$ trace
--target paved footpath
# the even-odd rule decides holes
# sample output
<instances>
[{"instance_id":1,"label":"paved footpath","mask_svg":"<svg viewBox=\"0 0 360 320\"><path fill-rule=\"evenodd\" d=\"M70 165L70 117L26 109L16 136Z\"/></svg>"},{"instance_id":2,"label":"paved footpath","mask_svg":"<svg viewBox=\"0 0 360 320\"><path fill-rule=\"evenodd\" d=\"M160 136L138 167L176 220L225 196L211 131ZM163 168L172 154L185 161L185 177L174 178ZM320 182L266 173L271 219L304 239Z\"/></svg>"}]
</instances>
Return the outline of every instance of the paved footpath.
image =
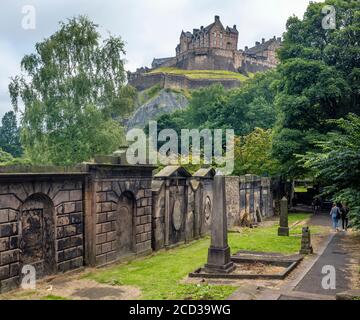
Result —
<instances>
[{"instance_id":1,"label":"paved footpath","mask_svg":"<svg viewBox=\"0 0 360 320\"><path fill-rule=\"evenodd\" d=\"M335 299L336 293L342 292L350 289L351 274L349 268L351 256L344 243L345 237L347 236L345 232L340 232L330 235L328 241L320 250L320 254L317 259L315 259L303 276L294 283L294 287L288 293L280 294L279 300L312 299ZM329 271L326 271L327 266L333 267L335 270L335 289L328 289L323 287L322 282L324 277L327 276ZM328 214L322 214L313 217L311 221L311 225L318 225L327 226L331 223Z\"/></svg>"},{"instance_id":2,"label":"paved footpath","mask_svg":"<svg viewBox=\"0 0 360 320\"><path fill-rule=\"evenodd\" d=\"M351 280L349 266L350 265L351 253L344 244L344 241L348 235L343 231L329 234L327 241L319 247L315 248L316 254L310 256L299 265L300 270L294 279L281 285L279 289L273 290L271 289L265 290L254 298L257 300L335 300L336 294L350 289ZM322 280L327 275L322 273L324 266L334 266L336 273L336 289L324 289L322 285ZM330 217L326 214L320 214L312 217L309 225L325 226L330 228L331 222ZM240 290L231 297L233 299L242 299Z\"/></svg>"},{"instance_id":3,"label":"paved footpath","mask_svg":"<svg viewBox=\"0 0 360 320\"><path fill-rule=\"evenodd\" d=\"M296 298L304 299L307 295L309 299L316 298L322 298L326 299L327 295L330 299L335 297L336 293L342 292L350 289L350 285L349 281L350 277L350 272L347 267L349 265L350 253L346 251L346 249L343 244L345 235L342 233L337 233L332 237L325 250L306 274L295 287L292 291L291 295L283 294L278 298L281 300L298 299ZM324 266L331 266L335 268L335 289L323 289L322 280L327 275L322 273ZM320 297L321 294L325 297ZM317 297L314 295L320 295Z\"/></svg>"}]
</instances>

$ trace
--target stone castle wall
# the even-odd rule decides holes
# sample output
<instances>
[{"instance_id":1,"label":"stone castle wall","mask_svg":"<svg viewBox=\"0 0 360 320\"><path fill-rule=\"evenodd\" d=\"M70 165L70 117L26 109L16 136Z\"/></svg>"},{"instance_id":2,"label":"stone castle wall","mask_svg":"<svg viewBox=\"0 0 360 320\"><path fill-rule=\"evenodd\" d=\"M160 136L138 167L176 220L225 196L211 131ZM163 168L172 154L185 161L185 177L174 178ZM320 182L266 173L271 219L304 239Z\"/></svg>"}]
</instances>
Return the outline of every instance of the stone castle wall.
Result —
<instances>
[{"instance_id":1,"label":"stone castle wall","mask_svg":"<svg viewBox=\"0 0 360 320\"><path fill-rule=\"evenodd\" d=\"M181 69L190 70L225 70L230 71L237 72L241 64L241 60L238 55L240 55L238 51L226 50L218 48L200 49L188 51L183 53L177 57L177 62L174 66Z\"/></svg>"},{"instance_id":2,"label":"stone castle wall","mask_svg":"<svg viewBox=\"0 0 360 320\"><path fill-rule=\"evenodd\" d=\"M128 83L140 91L150 88L156 85L160 85L161 88L186 89L194 90L209 86L213 84L219 83L223 85L227 89L235 88L240 86L240 81L235 79L191 79L185 76L181 75L177 75L161 73L155 74L140 74L132 78Z\"/></svg>"},{"instance_id":3,"label":"stone castle wall","mask_svg":"<svg viewBox=\"0 0 360 320\"><path fill-rule=\"evenodd\" d=\"M210 230L213 202L217 200L213 192L213 169L201 169L192 176L183 168L166 167L163 172L153 176L154 166L134 166L110 164L90 164L62 170L58 168L51 168L39 170L34 168L0 168L0 292L5 292L18 286L22 278L21 270L24 265L35 266L38 278L59 272L64 272L84 266L102 266L116 261L149 254L153 251L191 241L207 234ZM272 215L272 192L269 179L249 175L242 177L227 177L227 208L229 227L241 225L246 217L251 223Z\"/></svg>"},{"instance_id":4,"label":"stone castle wall","mask_svg":"<svg viewBox=\"0 0 360 320\"><path fill-rule=\"evenodd\" d=\"M274 65L265 60L263 60L259 58L257 58L246 56L242 62L242 64L240 68L240 71L245 74L250 73L264 72L265 71L274 68Z\"/></svg>"}]
</instances>

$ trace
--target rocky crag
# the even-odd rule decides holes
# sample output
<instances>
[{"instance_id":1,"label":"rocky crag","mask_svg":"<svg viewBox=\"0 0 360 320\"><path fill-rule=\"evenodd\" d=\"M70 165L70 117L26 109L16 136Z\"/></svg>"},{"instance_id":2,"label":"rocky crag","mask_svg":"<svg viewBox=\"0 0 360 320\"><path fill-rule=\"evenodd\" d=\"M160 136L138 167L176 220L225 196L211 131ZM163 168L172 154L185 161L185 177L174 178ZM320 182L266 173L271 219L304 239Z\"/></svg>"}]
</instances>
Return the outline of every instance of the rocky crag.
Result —
<instances>
[{"instance_id":1,"label":"rocky crag","mask_svg":"<svg viewBox=\"0 0 360 320\"><path fill-rule=\"evenodd\" d=\"M167 89L162 89L152 97L143 103L138 102L138 106L132 115L126 120L124 124L127 131L133 128L143 128L147 125L150 120L156 120L160 115L173 112L177 110L185 108L189 102L188 98L181 92L174 91Z\"/></svg>"}]
</instances>

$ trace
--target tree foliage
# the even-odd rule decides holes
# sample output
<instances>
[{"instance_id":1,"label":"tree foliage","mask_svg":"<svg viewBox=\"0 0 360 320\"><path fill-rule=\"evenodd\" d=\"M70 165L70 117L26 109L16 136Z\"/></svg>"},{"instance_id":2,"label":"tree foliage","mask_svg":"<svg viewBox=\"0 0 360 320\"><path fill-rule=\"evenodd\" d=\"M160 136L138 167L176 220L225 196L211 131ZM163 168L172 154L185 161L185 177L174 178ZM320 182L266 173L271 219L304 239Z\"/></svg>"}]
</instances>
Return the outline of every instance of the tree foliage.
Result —
<instances>
[{"instance_id":1,"label":"tree foliage","mask_svg":"<svg viewBox=\"0 0 360 320\"><path fill-rule=\"evenodd\" d=\"M338 120L328 121L339 130L329 132L323 140L315 142L320 151L314 152L309 152L304 156L300 156L300 163L306 168L311 169L315 177L325 185L326 185L325 192L327 194L333 195L335 199L350 205L354 225L360 228L360 132L360 117L354 114L349 114L346 118L342 118Z\"/></svg>"},{"instance_id":2,"label":"tree foliage","mask_svg":"<svg viewBox=\"0 0 360 320\"><path fill-rule=\"evenodd\" d=\"M110 36L102 42L96 25L85 17L79 16L60 23L60 29L49 37L35 46L35 53L24 56L21 63L24 74L15 77L9 85L9 89L15 111L20 111L18 105L20 99L25 107L22 113L21 122L22 132L21 139L28 154L34 162L41 163L67 164L88 160L97 153L108 153L114 151L121 143L122 131L120 125L111 118L124 116L132 109L135 93L134 89L125 85L126 78L122 56L124 55L124 44L120 37Z\"/></svg>"},{"instance_id":3,"label":"tree foliage","mask_svg":"<svg viewBox=\"0 0 360 320\"><path fill-rule=\"evenodd\" d=\"M27 165L31 164L30 160L24 156L20 158L14 158L11 154L4 151L0 148L0 166L4 166L23 165Z\"/></svg>"},{"instance_id":4,"label":"tree foliage","mask_svg":"<svg viewBox=\"0 0 360 320\"><path fill-rule=\"evenodd\" d=\"M272 128L276 120L277 115L273 101L276 93L274 85L277 80L277 75L276 71L269 71L258 75L247 81L238 89L226 90L220 85L215 85L197 90L192 92L189 105L186 109L178 110L171 114L163 114L158 120L158 131L165 129L172 129L176 131L180 137L181 129L197 129L201 131L203 129L233 129L236 136L246 136L237 139L237 148L235 151L235 174L243 174L251 172L255 174L270 174L274 172L274 162L269 159L269 152L271 137L271 130L266 130ZM251 146L252 143L260 144L257 146ZM158 143L159 148L162 143Z\"/></svg>"},{"instance_id":5,"label":"tree foliage","mask_svg":"<svg viewBox=\"0 0 360 320\"><path fill-rule=\"evenodd\" d=\"M338 119L345 116L350 112L360 114L360 106L359 101L360 89L360 48L358 43L360 36L360 1L327 0L323 3L310 3L302 20L296 17L289 18L283 44L279 52L280 65L278 69L279 75L279 80L277 84L278 92L275 101L277 107L281 112L275 132L273 154L281 162L283 173L293 176L304 174L304 169L296 161L296 154L303 154L316 148L312 142L331 130L334 125L326 120L331 119ZM322 21L325 16L322 12L324 5L334 5L336 12L336 30L322 28Z\"/></svg>"},{"instance_id":6,"label":"tree foliage","mask_svg":"<svg viewBox=\"0 0 360 320\"><path fill-rule=\"evenodd\" d=\"M20 141L20 130L17 125L16 115L13 111L9 111L3 116L2 120L2 124L0 128L0 149L10 154L14 157L20 157L23 153Z\"/></svg>"},{"instance_id":7,"label":"tree foliage","mask_svg":"<svg viewBox=\"0 0 360 320\"><path fill-rule=\"evenodd\" d=\"M235 165L234 174L238 175L253 174L263 176L270 176L276 174L278 165L276 161L274 161L271 153L272 141L272 133L271 129L266 130L259 128L257 128L248 135L241 137L237 137L235 143Z\"/></svg>"},{"instance_id":8,"label":"tree foliage","mask_svg":"<svg viewBox=\"0 0 360 320\"><path fill-rule=\"evenodd\" d=\"M272 84L276 79L276 72L270 71L263 74L258 74L254 78L247 81L238 89L226 90L220 85L215 85L192 92L192 97L187 108L176 112L170 115L168 114L161 116L158 120L158 126L159 130L166 128L172 128L179 132L179 129L192 129L196 128L223 129L229 128L234 130L237 135L247 135L257 127L268 129L274 125L276 118L276 112L273 106L273 101L275 94Z\"/></svg>"}]
</instances>

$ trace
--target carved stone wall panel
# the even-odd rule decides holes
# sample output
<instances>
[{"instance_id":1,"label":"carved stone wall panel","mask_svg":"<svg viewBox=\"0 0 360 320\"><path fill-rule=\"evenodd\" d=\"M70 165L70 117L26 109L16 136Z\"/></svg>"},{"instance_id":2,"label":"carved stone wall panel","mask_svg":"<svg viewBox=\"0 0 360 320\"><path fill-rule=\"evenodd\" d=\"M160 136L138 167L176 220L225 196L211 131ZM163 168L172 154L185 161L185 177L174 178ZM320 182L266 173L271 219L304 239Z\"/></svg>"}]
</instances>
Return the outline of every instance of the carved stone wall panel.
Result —
<instances>
[{"instance_id":1,"label":"carved stone wall panel","mask_svg":"<svg viewBox=\"0 0 360 320\"><path fill-rule=\"evenodd\" d=\"M62 272L83 266L83 229L82 178L67 178L51 177L50 173L48 177L30 177L26 175L20 179L16 176L0 180L0 269L5 270L0 277L0 292L7 291L18 286L21 279L21 267L28 264L34 265L38 278L58 272Z\"/></svg>"}]
</instances>

